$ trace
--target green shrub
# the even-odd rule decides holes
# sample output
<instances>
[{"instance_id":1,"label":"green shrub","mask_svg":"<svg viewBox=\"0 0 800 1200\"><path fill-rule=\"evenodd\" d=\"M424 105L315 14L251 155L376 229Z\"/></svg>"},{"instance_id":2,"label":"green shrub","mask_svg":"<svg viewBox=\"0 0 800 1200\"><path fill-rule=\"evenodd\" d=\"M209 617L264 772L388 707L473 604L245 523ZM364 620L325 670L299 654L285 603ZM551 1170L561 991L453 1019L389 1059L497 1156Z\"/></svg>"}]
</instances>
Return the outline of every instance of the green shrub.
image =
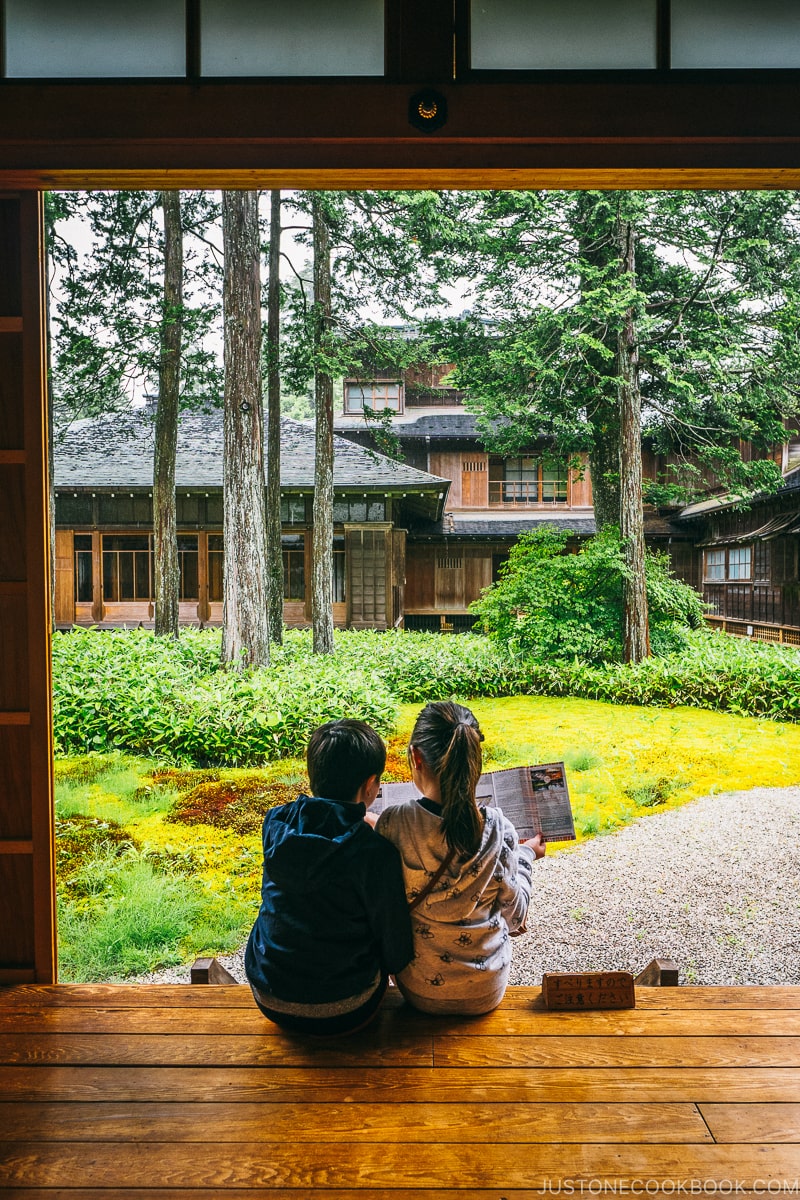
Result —
<instances>
[{"instance_id":1,"label":"green shrub","mask_svg":"<svg viewBox=\"0 0 800 1200\"><path fill-rule=\"evenodd\" d=\"M618 663L598 664L575 658L528 658L479 634L446 635L404 632L345 631L337 633L335 656L314 656L307 631L289 631L270 668L241 675L219 668L219 632L192 631L175 642L144 631L113 632L77 631L54 638L54 729L57 754L88 755L59 774L67 787L89 779L99 784L108 765L99 752L120 751L187 766L250 765L303 754L310 731L323 721L357 714L386 736L394 729L397 704L455 697L465 699L523 694L574 696L623 704L666 706L688 705L793 721L800 721L800 659L795 649L750 643L704 630L692 631L678 621L681 650L631 666ZM167 797L133 795L130 800L158 811ZM653 627L667 637L673 618Z\"/></svg>"},{"instance_id":2,"label":"green shrub","mask_svg":"<svg viewBox=\"0 0 800 1200\"><path fill-rule=\"evenodd\" d=\"M589 540L574 554L566 553L569 533L547 527L521 536L501 569L500 578L471 606L485 629L505 650L522 657L542 662L577 659L596 664L621 661L623 654L623 587L626 571L620 540L615 530L606 530ZM685 632L702 624L703 604L695 590L672 575L666 555L646 553L646 575L653 653L670 654L685 646Z\"/></svg>"},{"instance_id":3,"label":"green shrub","mask_svg":"<svg viewBox=\"0 0 800 1200\"><path fill-rule=\"evenodd\" d=\"M156 639L147 630L104 633L84 629L54 638L54 730L57 753L74 755L117 749L144 756L190 764L246 765L303 753L310 731L324 721L357 714L381 732L390 732L396 716L395 701L383 683L339 657L277 655L274 668L241 675L219 669L219 634L191 635L185 640Z\"/></svg>"},{"instance_id":4,"label":"green shrub","mask_svg":"<svg viewBox=\"0 0 800 1200\"><path fill-rule=\"evenodd\" d=\"M800 720L800 657L795 649L745 641L723 634L700 630L686 635L686 644L680 653L663 658L651 658L635 665L611 664L599 667L578 662L558 664L528 663L523 691L529 694L560 695L602 700L622 705L650 705L658 707L690 706L796 722Z\"/></svg>"}]
</instances>

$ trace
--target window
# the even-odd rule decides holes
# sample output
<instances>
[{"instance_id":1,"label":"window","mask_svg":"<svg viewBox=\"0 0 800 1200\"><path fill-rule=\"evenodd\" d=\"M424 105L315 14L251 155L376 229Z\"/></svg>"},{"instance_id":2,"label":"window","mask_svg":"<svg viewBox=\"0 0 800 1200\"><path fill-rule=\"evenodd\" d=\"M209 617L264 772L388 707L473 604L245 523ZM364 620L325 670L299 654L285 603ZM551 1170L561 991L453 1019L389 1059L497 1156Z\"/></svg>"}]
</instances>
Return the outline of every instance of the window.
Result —
<instances>
[{"instance_id":1,"label":"window","mask_svg":"<svg viewBox=\"0 0 800 1200\"><path fill-rule=\"evenodd\" d=\"M346 598L346 557L344 537L334 537L333 554L333 573L332 588L333 594L332 598L334 603L344 603Z\"/></svg>"},{"instance_id":2,"label":"window","mask_svg":"<svg viewBox=\"0 0 800 1200\"><path fill-rule=\"evenodd\" d=\"M219 534L208 534L208 596L210 602L221 602L223 598L223 536Z\"/></svg>"},{"instance_id":3,"label":"window","mask_svg":"<svg viewBox=\"0 0 800 1200\"><path fill-rule=\"evenodd\" d=\"M121 526L128 525L145 525L152 528L153 518L152 499L146 494L118 493L101 493L98 498L98 520L101 525Z\"/></svg>"},{"instance_id":4,"label":"window","mask_svg":"<svg viewBox=\"0 0 800 1200\"><path fill-rule=\"evenodd\" d=\"M281 520L282 524L304 524L306 520L306 512L305 497L301 495L290 495L281 497Z\"/></svg>"},{"instance_id":5,"label":"window","mask_svg":"<svg viewBox=\"0 0 800 1200\"><path fill-rule=\"evenodd\" d=\"M135 4L110 3L104 0L34 0L6 0L6 69L9 77L70 77L135 77L182 76L185 71L186 40L184 3L180 0L136 0Z\"/></svg>"},{"instance_id":6,"label":"window","mask_svg":"<svg viewBox=\"0 0 800 1200\"><path fill-rule=\"evenodd\" d=\"M528 503L537 502L539 498L539 463L537 459L531 457L508 458L504 462L504 476L503 499L504 503Z\"/></svg>"},{"instance_id":7,"label":"window","mask_svg":"<svg viewBox=\"0 0 800 1200\"><path fill-rule=\"evenodd\" d=\"M198 555L198 540L197 535L179 535L177 539L180 580L179 585L179 600L197 600L199 596Z\"/></svg>"},{"instance_id":8,"label":"window","mask_svg":"<svg viewBox=\"0 0 800 1200\"><path fill-rule=\"evenodd\" d=\"M730 580L728 581L750 580L752 576L752 570L753 550L752 546L738 546L725 549L723 548L705 551L705 579L710 582Z\"/></svg>"},{"instance_id":9,"label":"window","mask_svg":"<svg viewBox=\"0 0 800 1200\"><path fill-rule=\"evenodd\" d=\"M725 579L726 554L726 550L706 550L705 573L706 579L716 581Z\"/></svg>"},{"instance_id":10,"label":"window","mask_svg":"<svg viewBox=\"0 0 800 1200\"><path fill-rule=\"evenodd\" d=\"M333 511L334 524L359 523L385 520L386 509L385 500L376 500L367 498L357 499L350 497L344 497L334 502Z\"/></svg>"},{"instance_id":11,"label":"window","mask_svg":"<svg viewBox=\"0 0 800 1200\"><path fill-rule=\"evenodd\" d=\"M384 0L339 0L334 5L327 0L295 0L290 4L275 0L201 0L202 74L209 76L291 76L382 75L384 71Z\"/></svg>"},{"instance_id":12,"label":"window","mask_svg":"<svg viewBox=\"0 0 800 1200\"><path fill-rule=\"evenodd\" d=\"M728 578L732 580L749 580L751 576L751 564L752 550L750 546L731 548L728 552Z\"/></svg>"},{"instance_id":13,"label":"window","mask_svg":"<svg viewBox=\"0 0 800 1200\"><path fill-rule=\"evenodd\" d=\"M489 504L514 504L515 505L563 503L568 502L568 473L565 463L555 463L531 456L504 458L494 457L490 459L489 482Z\"/></svg>"},{"instance_id":14,"label":"window","mask_svg":"<svg viewBox=\"0 0 800 1200\"><path fill-rule=\"evenodd\" d=\"M93 505L91 496L84 494L71 494L59 493L56 497L55 503L56 525L61 526L91 526L93 522Z\"/></svg>"},{"instance_id":15,"label":"window","mask_svg":"<svg viewBox=\"0 0 800 1200\"><path fill-rule=\"evenodd\" d=\"M362 382L346 381L344 387L344 413L358 413L367 408L373 411L391 411L402 412L402 385L400 381L372 381Z\"/></svg>"},{"instance_id":16,"label":"window","mask_svg":"<svg viewBox=\"0 0 800 1200\"><path fill-rule=\"evenodd\" d=\"M592 0L471 0L471 25L472 67L478 69L641 69L656 67L656 5L654 0L605 0L602 5Z\"/></svg>"},{"instance_id":17,"label":"window","mask_svg":"<svg viewBox=\"0 0 800 1200\"><path fill-rule=\"evenodd\" d=\"M300 535L282 536L283 576L283 600L305 601L305 554L304 537Z\"/></svg>"},{"instance_id":18,"label":"window","mask_svg":"<svg viewBox=\"0 0 800 1200\"><path fill-rule=\"evenodd\" d=\"M566 467L563 465L542 467L542 501L547 502L567 502L567 476Z\"/></svg>"},{"instance_id":19,"label":"window","mask_svg":"<svg viewBox=\"0 0 800 1200\"><path fill-rule=\"evenodd\" d=\"M74 540L75 578L75 602L80 603L91 603L93 599L93 584L92 535L75 535Z\"/></svg>"},{"instance_id":20,"label":"window","mask_svg":"<svg viewBox=\"0 0 800 1200\"><path fill-rule=\"evenodd\" d=\"M102 541L103 597L105 602L149 601L152 597L152 538L148 535L104 535Z\"/></svg>"}]
</instances>

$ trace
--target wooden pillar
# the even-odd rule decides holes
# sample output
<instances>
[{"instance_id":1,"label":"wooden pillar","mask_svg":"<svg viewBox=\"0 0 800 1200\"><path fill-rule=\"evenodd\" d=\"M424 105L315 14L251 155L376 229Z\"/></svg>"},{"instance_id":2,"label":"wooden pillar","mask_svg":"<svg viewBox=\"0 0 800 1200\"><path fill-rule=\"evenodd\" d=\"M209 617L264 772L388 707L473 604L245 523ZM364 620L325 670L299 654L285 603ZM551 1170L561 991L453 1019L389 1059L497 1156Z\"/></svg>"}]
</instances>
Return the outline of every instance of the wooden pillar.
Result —
<instances>
[{"instance_id":1,"label":"wooden pillar","mask_svg":"<svg viewBox=\"0 0 800 1200\"><path fill-rule=\"evenodd\" d=\"M102 537L99 530L94 529L92 533L92 622L99 623L103 620L104 612L102 568Z\"/></svg>"},{"instance_id":2,"label":"wooden pillar","mask_svg":"<svg viewBox=\"0 0 800 1200\"><path fill-rule=\"evenodd\" d=\"M197 616L199 621L203 624L207 623L210 619L209 584L208 559L208 531L198 531L198 595Z\"/></svg>"},{"instance_id":3,"label":"wooden pillar","mask_svg":"<svg viewBox=\"0 0 800 1200\"><path fill-rule=\"evenodd\" d=\"M40 193L0 194L0 983L55 981L56 970L50 649L50 548L48 514L45 359L43 198Z\"/></svg>"},{"instance_id":4,"label":"wooden pillar","mask_svg":"<svg viewBox=\"0 0 800 1200\"><path fill-rule=\"evenodd\" d=\"M75 619L75 569L74 530L57 530L55 536L55 600L54 609L56 625L71 625Z\"/></svg>"}]
</instances>

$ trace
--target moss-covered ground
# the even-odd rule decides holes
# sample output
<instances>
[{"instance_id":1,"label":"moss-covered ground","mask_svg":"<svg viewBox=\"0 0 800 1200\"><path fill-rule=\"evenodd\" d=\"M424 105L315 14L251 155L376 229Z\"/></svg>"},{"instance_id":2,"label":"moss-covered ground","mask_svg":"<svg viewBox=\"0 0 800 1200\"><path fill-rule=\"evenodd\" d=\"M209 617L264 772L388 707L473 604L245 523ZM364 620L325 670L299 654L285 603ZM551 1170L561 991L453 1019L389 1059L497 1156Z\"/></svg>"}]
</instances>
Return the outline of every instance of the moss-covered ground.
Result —
<instances>
[{"instance_id":1,"label":"moss-covered ground","mask_svg":"<svg viewBox=\"0 0 800 1200\"><path fill-rule=\"evenodd\" d=\"M239 946L257 910L260 880L260 824L264 811L307 787L303 762L289 759L259 769L178 770L118 754L56 761L56 793L61 979L110 979L141 973L206 952L223 952ZM560 759L566 763L578 838L585 839L712 792L794 784L800 779L800 730L798 726L693 709L646 709L572 699L524 697L472 702L484 733L486 770ZM397 732L389 744L387 778L408 778L404 751L419 705L403 705Z\"/></svg>"}]
</instances>

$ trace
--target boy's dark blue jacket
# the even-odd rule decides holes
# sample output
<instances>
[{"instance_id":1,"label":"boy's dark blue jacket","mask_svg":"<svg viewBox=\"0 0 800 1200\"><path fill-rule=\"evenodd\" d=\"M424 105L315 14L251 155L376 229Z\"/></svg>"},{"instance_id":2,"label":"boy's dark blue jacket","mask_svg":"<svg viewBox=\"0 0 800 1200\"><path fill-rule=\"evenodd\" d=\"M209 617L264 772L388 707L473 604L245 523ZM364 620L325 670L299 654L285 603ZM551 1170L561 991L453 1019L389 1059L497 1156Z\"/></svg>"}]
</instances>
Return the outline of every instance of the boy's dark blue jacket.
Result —
<instances>
[{"instance_id":1,"label":"boy's dark blue jacket","mask_svg":"<svg viewBox=\"0 0 800 1200\"><path fill-rule=\"evenodd\" d=\"M268 812L262 828L264 859L261 908L246 948L245 967L248 980L258 989L288 1001L323 1003L357 995L368 987L379 971L393 974L406 966L413 956L412 935L399 852L364 821L365 805L304 796Z\"/></svg>"}]
</instances>

